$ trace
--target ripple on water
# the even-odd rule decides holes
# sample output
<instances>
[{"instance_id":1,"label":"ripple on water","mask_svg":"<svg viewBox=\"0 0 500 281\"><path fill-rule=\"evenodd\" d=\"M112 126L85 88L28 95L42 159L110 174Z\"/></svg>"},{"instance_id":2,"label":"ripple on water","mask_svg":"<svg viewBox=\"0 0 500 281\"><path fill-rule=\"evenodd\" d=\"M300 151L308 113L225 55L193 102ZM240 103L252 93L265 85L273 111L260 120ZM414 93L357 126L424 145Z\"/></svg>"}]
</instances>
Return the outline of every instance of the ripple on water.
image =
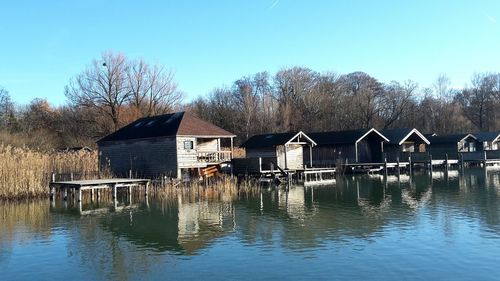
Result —
<instances>
[{"instance_id":1,"label":"ripple on water","mask_svg":"<svg viewBox=\"0 0 500 281\"><path fill-rule=\"evenodd\" d=\"M149 207L127 213L114 213L97 216L78 216L61 211L45 214L43 221L30 219L28 215L15 216L15 224L0 225L0 270L4 279L48 279L57 271L57 278L79 280L98 279L254 279L259 277L273 279L295 279L434 280L449 279L490 280L500 276L498 265L500 249L500 207L498 194L480 186L483 181L481 175L471 171L450 179L437 181L429 188L428 178L416 178L404 190L395 185L384 189L380 179L361 177L347 178L348 186L338 185L326 188L307 189L295 188L288 194L271 190L263 192L256 197L248 197L232 202L207 202L156 204L153 198Z\"/></svg>"}]
</instances>

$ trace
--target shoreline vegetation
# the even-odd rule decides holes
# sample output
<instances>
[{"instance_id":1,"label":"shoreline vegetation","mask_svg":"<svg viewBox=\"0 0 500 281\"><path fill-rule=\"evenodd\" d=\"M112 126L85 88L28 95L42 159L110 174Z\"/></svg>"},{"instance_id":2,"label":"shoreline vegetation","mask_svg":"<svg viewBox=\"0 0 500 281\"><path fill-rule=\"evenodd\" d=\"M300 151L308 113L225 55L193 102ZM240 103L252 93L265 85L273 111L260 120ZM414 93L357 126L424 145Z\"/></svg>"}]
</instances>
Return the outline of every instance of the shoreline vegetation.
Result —
<instances>
[{"instance_id":1,"label":"shoreline vegetation","mask_svg":"<svg viewBox=\"0 0 500 281\"><path fill-rule=\"evenodd\" d=\"M45 152L23 147L16 147L0 144L0 200L7 200L35 198L43 198L48 197L49 193L48 187L53 173L62 174L66 174L78 172L82 178L88 178L97 177L96 171L98 170L97 152L91 151L85 151L65 152L57 151Z\"/></svg>"},{"instance_id":2,"label":"shoreline vegetation","mask_svg":"<svg viewBox=\"0 0 500 281\"><path fill-rule=\"evenodd\" d=\"M52 172L58 176L57 180L70 180L69 175L72 174L78 179L112 178L112 174L107 171L98 172L98 151L52 151L46 152L24 147L17 147L0 144L0 200L44 199L49 197L49 184L52 178ZM151 191L155 193L151 195L166 198L181 195L192 199L201 198L214 199L233 198L241 192L249 195L256 185L248 181L237 182L236 178L223 175L209 181L206 187L202 182L194 181L186 183L153 181Z\"/></svg>"}]
</instances>

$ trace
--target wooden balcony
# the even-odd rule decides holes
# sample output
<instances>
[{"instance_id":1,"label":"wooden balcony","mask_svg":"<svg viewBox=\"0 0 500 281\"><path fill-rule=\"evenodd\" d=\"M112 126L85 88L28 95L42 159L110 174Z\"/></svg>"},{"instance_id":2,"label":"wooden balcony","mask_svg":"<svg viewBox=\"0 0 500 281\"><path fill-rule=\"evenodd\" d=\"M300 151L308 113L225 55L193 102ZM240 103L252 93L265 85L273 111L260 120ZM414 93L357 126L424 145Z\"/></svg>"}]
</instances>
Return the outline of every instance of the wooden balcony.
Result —
<instances>
[{"instance_id":1,"label":"wooden balcony","mask_svg":"<svg viewBox=\"0 0 500 281\"><path fill-rule=\"evenodd\" d=\"M200 163L212 164L216 164L228 161L231 161L232 157L232 152L230 151L206 151L200 152L201 151L197 152L197 162Z\"/></svg>"}]
</instances>

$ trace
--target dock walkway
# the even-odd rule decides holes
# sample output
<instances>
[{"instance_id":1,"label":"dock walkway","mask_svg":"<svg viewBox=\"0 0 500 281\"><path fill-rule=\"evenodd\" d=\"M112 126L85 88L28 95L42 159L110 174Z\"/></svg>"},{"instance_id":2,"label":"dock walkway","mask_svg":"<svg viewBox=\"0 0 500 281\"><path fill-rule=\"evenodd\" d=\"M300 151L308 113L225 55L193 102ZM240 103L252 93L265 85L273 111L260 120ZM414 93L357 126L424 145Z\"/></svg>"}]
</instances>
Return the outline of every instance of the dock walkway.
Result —
<instances>
[{"instance_id":1,"label":"dock walkway","mask_svg":"<svg viewBox=\"0 0 500 281\"><path fill-rule=\"evenodd\" d=\"M97 191L97 195L99 198L99 189L112 189L113 193L113 199L116 199L117 189L120 188L128 188L130 193L131 187L137 187L144 186L145 190L145 194L147 197L150 180L148 179L139 179L117 178L111 179L104 179L86 180L64 181L53 181L49 184L50 192L50 199L54 200L57 188L63 193L63 199L67 201L67 191L72 190L79 195L77 195L78 202L81 202L82 198L82 191L86 190L90 190L93 199L95 189Z\"/></svg>"}]
</instances>

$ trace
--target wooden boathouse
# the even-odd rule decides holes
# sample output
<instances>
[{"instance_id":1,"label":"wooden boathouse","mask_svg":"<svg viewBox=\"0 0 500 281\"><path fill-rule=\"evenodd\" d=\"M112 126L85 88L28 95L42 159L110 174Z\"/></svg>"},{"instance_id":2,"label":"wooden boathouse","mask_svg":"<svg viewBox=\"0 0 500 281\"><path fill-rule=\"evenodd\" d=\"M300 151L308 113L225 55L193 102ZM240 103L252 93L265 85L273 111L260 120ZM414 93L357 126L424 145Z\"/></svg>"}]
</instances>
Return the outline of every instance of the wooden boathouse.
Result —
<instances>
[{"instance_id":1,"label":"wooden boathouse","mask_svg":"<svg viewBox=\"0 0 500 281\"><path fill-rule=\"evenodd\" d=\"M263 181L267 181L283 177L291 180L293 176L298 180L303 181L305 185L318 184L330 184L335 181L334 175L336 170L332 168L325 169L314 167L313 155L311 152L317 144L313 139L301 131L297 132L256 135L250 138L240 146L246 150L246 158L236 158L232 161L234 173L239 176L246 176L250 175L257 176ZM307 154L307 162L305 159Z\"/></svg>"},{"instance_id":2,"label":"wooden boathouse","mask_svg":"<svg viewBox=\"0 0 500 281\"><path fill-rule=\"evenodd\" d=\"M240 159L235 159L233 168L236 173L261 173L266 170L279 172L281 170L304 170L305 166L304 161L304 151L310 151L317 143L304 133L300 131L301 132L268 134L256 135L251 137L240 146L246 150L246 158ZM254 162L257 164L249 164ZM309 159L309 162L313 160Z\"/></svg>"},{"instance_id":3,"label":"wooden boathouse","mask_svg":"<svg viewBox=\"0 0 500 281\"><path fill-rule=\"evenodd\" d=\"M384 145L384 152L388 162L405 162L411 158L415 161L428 161L428 156L427 149L431 142L420 132L414 128L401 128L399 129L387 129L382 131L382 134L390 141Z\"/></svg>"},{"instance_id":4,"label":"wooden boathouse","mask_svg":"<svg viewBox=\"0 0 500 281\"><path fill-rule=\"evenodd\" d=\"M430 142L429 149L429 153L432 155L433 159L451 159L458 160L460 153L469 152L476 152L480 144L475 136L471 134L463 134L437 135L430 136L428 139Z\"/></svg>"},{"instance_id":5,"label":"wooden boathouse","mask_svg":"<svg viewBox=\"0 0 500 281\"><path fill-rule=\"evenodd\" d=\"M477 133L474 133L474 135L477 139L477 140L480 144L478 148L478 150L485 151L491 151L500 150L500 132L481 132Z\"/></svg>"},{"instance_id":6,"label":"wooden boathouse","mask_svg":"<svg viewBox=\"0 0 500 281\"><path fill-rule=\"evenodd\" d=\"M360 163L367 164L383 162L384 144L390 141L385 136L372 127L371 129L365 129L342 131L337 131L310 133L307 134L318 144L311 149L312 157L306 152L305 160L307 165L311 164L308 159L314 159L313 163L314 167L334 167L339 164Z\"/></svg>"},{"instance_id":7,"label":"wooden boathouse","mask_svg":"<svg viewBox=\"0 0 500 281\"><path fill-rule=\"evenodd\" d=\"M161 177L180 178L184 175L199 175L202 169L216 169L223 163L228 163L232 160L234 134L185 112L178 112L169 114L139 119L117 131L101 139L97 143L99 150L99 158L100 166L109 168L114 175L124 177L135 177L156 178Z\"/></svg>"}]
</instances>

